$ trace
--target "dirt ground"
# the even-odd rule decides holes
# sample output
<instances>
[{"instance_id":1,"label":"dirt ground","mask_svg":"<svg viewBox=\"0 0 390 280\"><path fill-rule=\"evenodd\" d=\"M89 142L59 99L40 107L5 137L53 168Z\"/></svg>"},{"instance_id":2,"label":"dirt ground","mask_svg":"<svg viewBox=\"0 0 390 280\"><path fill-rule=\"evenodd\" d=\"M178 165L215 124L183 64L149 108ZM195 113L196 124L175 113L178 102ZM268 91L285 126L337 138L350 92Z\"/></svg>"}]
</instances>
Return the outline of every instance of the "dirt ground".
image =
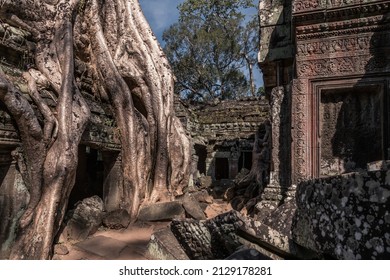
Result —
<instances>
[{"instance_id":1,"label":"dirt ground","mask_svg":"<svg viewBox=\"0 0 390 280\"><path fill-rule=\"evenodd\" d=\"M94 234L89 237L85 240L74 244L59 244L55 246L53 260L146 260L151 259L148 255L147 250L147 246L151 236L155 231L169 226L169 222L149 222L147 223L136 223L130 226L126 229L116 230L109 229L102 227ZM205 211L207 218L212 218L220 214L231 210L231 206L225 202L219 201L214 201L214 203L209 205Z\"/></svg>"}]
</instances>

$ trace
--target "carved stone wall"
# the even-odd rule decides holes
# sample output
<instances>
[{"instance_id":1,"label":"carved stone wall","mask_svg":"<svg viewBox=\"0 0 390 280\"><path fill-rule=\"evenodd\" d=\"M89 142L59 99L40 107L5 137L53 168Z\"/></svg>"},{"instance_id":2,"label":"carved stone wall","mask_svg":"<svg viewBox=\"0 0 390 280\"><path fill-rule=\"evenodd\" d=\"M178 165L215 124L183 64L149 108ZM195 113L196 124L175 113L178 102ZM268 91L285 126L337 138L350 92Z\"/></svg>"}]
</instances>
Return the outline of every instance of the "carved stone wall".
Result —
<instances>
[{"instance_id":1,"label":"carved stone wall","mask_svg":"<svg viewBox=\"0 0 390 280\"><path fill-rule=\"evenodd\" d=\"M280 188L292 191L296 184L307 179L344 173L361 169L370 161L389 158L389 133L390 50L390 0L313 0L279 1L261 0L259 6L261 34L259 58L259 64L263 72L266 92L270 99L273 137L271 184L264 192L280 193ZM284 88L284 102L280 96L280 88ZM369 141L368 134L374 135L376 141ZM283 183L276 178L286 179ZM292 153L280 153L287 150Z\"/></svg>"},{"instance_id":2,"label":"carved stone wall","mask_svg":"<svg viewBox=\"0 0 390 280\"><path fill-rule=\"evenodd\" d=\"M211 176L214 180L221 179L234 179L241 167L251 168L247 164L249 160L245 160L245 156L251 156L254 140L254 136L260 125L262 123L269 118L269 105L265 99L251 98L247 98L239 100L229 100L217 101L212 104L188 104L176 98L175 107L176 113L183 123L197 148L193 150L193 175L195 179L199 170L196 167L200 165L205 165L205 176ZM197 153L201 148L205 151L206 155L204 164L198 162L203 156Z\"/></svg>"},{"instance_id":3,"label":"carved stone wall","mask_svg":"<svg viewBox=\"0 0 390 280\"><path fill-rule=\"evenodd\" d=\"M373 129L381 142L374 144L382 146L381 151L374 151L378 156L374 160L384 159L388 157L388 137L389 133L388 124L389 105L388 96L390 65L390 1L360 1L356 0L344 1L293 1L293 19L295 27L296 47L296 78L293 84L292 106L293 110L293 143L292 147L293 155L293 182L297 183L305 179L338 173L331 168L325 166L332 163L324 163L324 158L333 153L332 160L337 160L336 152L338 143L333 143L333 147L329 147L330 137L335 142L347 142L348 135L345 139L335 139L342 134L342 117L350 112L357 114L353 127L359 126L359 130L369 130L370 125L368 119L373 118L380 125ZM367 88L366 92L377 92L376 97L370 97L368 102L377 108L380 103L379 110L372 110L369 116L358 108L363 107L368 93L362 93L361 88ZM333 107L334 125L340 126L331 128L331 120L326 120L327 112ZM354 149L346 145L342 161L349 157L356 158L356 154L346 155ZM353 133L352 137L357 141L364 142L364 137L351 130L343 134ZM352 166L356 165L356 161L351 161L348 167L338 168L339 173L350 171ZM327 96L330 91L338 92L338 96L332 103ZM341 106L346 107L347 102L351 103L349 108L341 111ZM371 145L370 141L366 137L366 145ZM328 133L333 130L332 136L325 133L324 128ZM367 162L374 159L367 157ZM349 163L341 162L345 166Z\"/></svg>"}]
</instances>

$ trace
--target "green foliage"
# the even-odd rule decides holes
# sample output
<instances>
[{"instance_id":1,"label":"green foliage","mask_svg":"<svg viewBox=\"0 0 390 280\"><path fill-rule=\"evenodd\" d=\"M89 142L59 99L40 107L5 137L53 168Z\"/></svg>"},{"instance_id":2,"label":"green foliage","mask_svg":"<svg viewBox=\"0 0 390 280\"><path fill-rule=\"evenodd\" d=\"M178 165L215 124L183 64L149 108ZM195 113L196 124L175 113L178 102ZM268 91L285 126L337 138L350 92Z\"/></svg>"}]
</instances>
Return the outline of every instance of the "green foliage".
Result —
<instances>
[{"instance_id":1,"label":"green foliage","mask_svg":"<svg viewBox=\"0 0 390 280\"><path fill-rule=\"evenodd\" d=\"M166 43L164 50L172 66L177 80L175 91L185 98L200 101L205 101L215 98L230 99L246 95L251 91L251 82L245 73L244 68L250 69L248 62L253 66L256 62L256 56L258 41L258 22L257 17L248 19L242 11L254 6L252 0L187 0L178 7L180 13L179 20L164 32L163 39Z\"/></svg>"},{"instance_id":2,"label":"green foliage","mask_svg":"<svg viewBox=\"0 0 390 280\"><path fill-rule=\"evenodd\" d=\"M260 96L265 95L265 90L264 86L262 86L258 88L257 91L257 95Z\"/></svg>"}]
</instances>

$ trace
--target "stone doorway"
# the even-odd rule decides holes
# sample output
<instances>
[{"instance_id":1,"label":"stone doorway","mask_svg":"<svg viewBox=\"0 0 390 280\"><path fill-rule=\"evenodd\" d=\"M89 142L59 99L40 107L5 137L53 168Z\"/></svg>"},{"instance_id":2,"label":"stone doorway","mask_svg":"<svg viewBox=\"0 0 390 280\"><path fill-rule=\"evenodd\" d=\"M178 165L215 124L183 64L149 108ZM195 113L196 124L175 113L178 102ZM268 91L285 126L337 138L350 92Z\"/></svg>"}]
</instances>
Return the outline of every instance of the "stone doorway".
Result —
<instances>
[{"instance_id":1,"label":"stone doorway","mask_svg":"<svg viewBox=\"0 0 390 280\"><path fill-rule=\"evenodd\" d=\"M120 208L120 202L123 184L121 170L121 159L118 151L101 151L85 145L79 145L79 159L75 183L70 196L68 205L69 209L73 208L75 203L91 196L96 195L103 199L106 211L112 211Z\"/></svg>"},{"instance_id":2,"label":"stone doorway","mask_svg":"<svg viewBox=\"0 0 390 280\"><path fill-rule=\"evenodd\" d=\"M215 161L215 176L216 180L227 179L229 179L229 162L228 158L216 158Z\"/></svg>"},{"instance_id":3,"label":"stone doorway","mask_svg":"<svg viewBox=\"0 0 390 280\"><path fill-rule=\"evenodd\" d=\"M72 209L75 203L84 199L91 196L96 195L103 198L103 190L104 166L101 152L88 146L80 145L78 153L78 164L75 184L70 195L69 200L68 206Z\"/></svg>"}]
</instances>

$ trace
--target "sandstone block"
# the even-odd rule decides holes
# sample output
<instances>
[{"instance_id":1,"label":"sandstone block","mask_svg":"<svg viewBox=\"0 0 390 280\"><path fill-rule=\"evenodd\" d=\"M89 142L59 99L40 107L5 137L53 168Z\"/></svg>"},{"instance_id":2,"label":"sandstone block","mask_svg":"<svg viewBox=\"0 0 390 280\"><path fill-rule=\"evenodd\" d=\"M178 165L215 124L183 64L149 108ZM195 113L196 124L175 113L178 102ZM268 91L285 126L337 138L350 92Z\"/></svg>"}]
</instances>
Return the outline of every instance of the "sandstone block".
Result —
<instances>
[{"instance_id":1,"label":"sandstone block","mask_svg":"<svg viewBox=\"0 0 390 280\"><path fill-rule=\"evenodd\" d=\"M108 213L103 219L103 225L111 229L118 229L127 228L130 222L130 216L128 212L126 210L122 209L118 209Z\"/></svg>"},{"instance_id":2,"label":"sandstone block","mask_svg":"<svg viewBox=\"0 0 390 280\"><path fill-rule=\"evenodd\" d=\"M142 221L158 221L171 220L177 218L184 217L185 213L184 209L181 202L177 201L167 202L154 204L141 208L139 214L138 219Z\"/></svg>"}]
</instances>

